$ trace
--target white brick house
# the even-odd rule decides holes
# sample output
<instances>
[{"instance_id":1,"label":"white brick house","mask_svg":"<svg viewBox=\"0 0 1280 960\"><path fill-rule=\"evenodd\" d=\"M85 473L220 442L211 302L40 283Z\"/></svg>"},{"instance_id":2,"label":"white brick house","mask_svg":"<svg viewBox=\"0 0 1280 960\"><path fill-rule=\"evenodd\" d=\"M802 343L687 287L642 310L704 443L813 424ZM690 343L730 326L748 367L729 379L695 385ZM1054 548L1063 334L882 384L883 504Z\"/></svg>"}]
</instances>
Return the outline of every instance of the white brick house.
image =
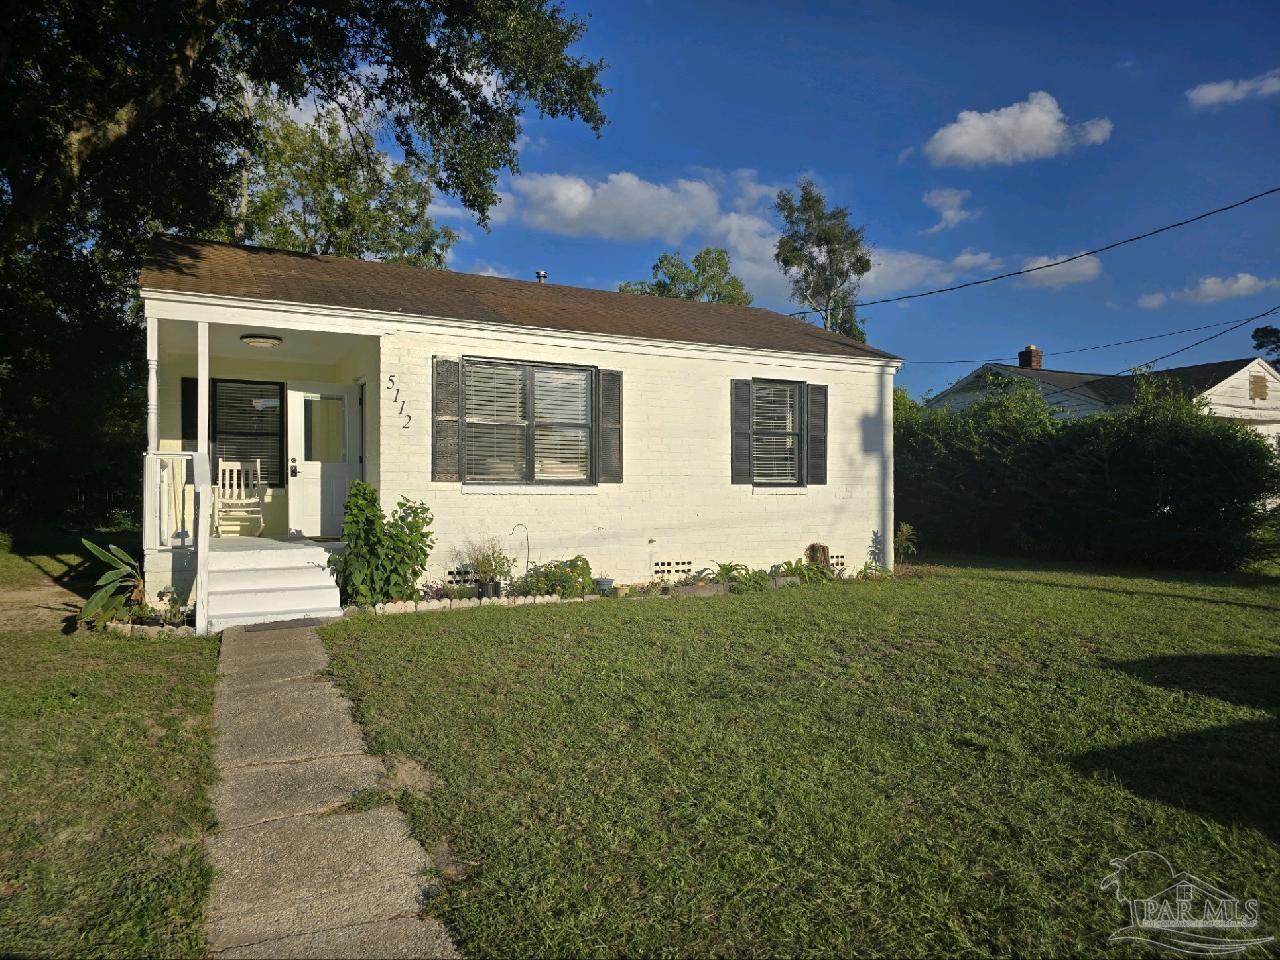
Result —
<instances>
[{"instance_id":1,"label":"white brick house","mask_svg":"<svg viewBox=\"0 0 1280 960\"><path fill-rule=\"evenodd\" d=\"M624 582L645 582L657 574L733 560L759 568L801 555L808 543L822 543L853 569L870 557L892 562L892 389L900 360L769 310L652 298L210 243L160 240L139 281L147 322L149 389L144 541L147 590L191 591L213 625L334 612L333 584L319 576L326 539L340 537L346 487L360 476L378 488L386 509L404 495L429 504L438 540L428 576L444 578L454 546L496 536L519 564L586 555L596 573ZM266 486L262 537L209 536L208 505L221 461L261 461Z\"/></svg>"}]
</instances>

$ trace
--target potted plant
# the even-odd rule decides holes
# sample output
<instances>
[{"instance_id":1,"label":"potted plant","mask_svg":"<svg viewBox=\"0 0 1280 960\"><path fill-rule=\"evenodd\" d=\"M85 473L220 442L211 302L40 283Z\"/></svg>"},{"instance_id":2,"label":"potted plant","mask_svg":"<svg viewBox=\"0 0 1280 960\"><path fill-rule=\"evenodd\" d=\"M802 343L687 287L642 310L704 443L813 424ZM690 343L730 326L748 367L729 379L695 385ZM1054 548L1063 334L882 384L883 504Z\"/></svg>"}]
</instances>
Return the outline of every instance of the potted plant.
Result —
<instances>
[{"instance_id":1,"label":"potted plant","mask_svg":"<svg viewBox=\"0 0 1280 960\"><path fill-rule=\"evenodd\" d=\"M485 598L498 598L501 594L501 583L511 579L514 559L506 555L497 538L490 538L479 542L468 542L462 552L461 565L468 569L475 582L477 596Z\"/></svg>"},{"instance_id":2,"label":"potted plant","mask_svg":"<svg viewBox=\"0 0 1280 960\"><path fill-rule=\"evenodd\" d=\"M598 593L602 596L609 596L614 588L614 579L607 577L596 577L593 582Z\"/></svg>"}]
</instances>

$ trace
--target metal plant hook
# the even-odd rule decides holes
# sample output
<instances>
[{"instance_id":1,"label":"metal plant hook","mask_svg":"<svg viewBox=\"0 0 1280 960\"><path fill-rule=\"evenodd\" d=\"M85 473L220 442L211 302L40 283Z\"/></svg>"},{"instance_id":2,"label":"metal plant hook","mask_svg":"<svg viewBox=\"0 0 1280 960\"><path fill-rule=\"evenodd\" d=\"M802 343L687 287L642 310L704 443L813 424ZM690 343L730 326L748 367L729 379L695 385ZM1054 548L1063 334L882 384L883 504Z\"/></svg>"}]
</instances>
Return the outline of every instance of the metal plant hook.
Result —
<instances>
[{"instance_id":1,"label":"metal plant hook","mask_svg":"<svg viewBox=\"0 0 1280 960\"><path fill-rule=\"evenodd\" d=\"M509 534L509 536L514 536L517 529L524 528L526 536L526 575L528 574L530 565L530 547L529 532L527 526L522 523L517 523Z\"/></svg>"}]
</instances>

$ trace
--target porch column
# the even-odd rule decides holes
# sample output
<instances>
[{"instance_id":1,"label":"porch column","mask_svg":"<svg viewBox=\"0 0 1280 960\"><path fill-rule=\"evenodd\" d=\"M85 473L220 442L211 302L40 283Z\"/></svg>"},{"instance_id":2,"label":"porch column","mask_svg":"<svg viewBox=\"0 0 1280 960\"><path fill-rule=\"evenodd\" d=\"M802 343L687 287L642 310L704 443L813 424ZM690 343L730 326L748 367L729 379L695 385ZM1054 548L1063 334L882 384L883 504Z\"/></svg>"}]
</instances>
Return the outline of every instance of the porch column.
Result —
<instances>
[{"instance_id":1,"label":"porch column","mask_svg":"<svg viewBox=\"0 0 1280 960\"><path fill-rule=\"evenodd\" d=\"M209 338L208 323L200 320L197 324L197 427L196 450L198 455L208 457L208 442L210 416L209 405Z\"/></svg>"},{"instance_id":2,"label":"porch column","mask_svg":"<svg viewBox=\"0 0 1280 960\"><path fill-rule=\"evenodd\" d=\"M152 454L158 451L158 318L147 316L146 321L147 400L146 414L147 430L147 451Z\"/></svg>"}]
</instances>

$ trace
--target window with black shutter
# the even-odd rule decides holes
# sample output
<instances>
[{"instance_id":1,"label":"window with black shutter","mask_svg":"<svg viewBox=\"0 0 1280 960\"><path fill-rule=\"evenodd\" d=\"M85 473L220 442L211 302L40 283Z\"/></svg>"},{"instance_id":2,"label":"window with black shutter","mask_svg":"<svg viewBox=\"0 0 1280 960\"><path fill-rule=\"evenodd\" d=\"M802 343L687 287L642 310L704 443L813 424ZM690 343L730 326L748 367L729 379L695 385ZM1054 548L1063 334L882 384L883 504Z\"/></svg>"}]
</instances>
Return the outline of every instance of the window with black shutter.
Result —
<instances>
[{"instance_id":1,"label":"window with black shutter","mask_svg":"<svg viewBox=\"0 0 1280 960\"><path fill-rule=\"evenodd\" d=\"M827 386L801 382L765 379L731 380L731 481L736 484L752 484L756 486L790 486L826 484L827 434Z\"/></svg>"},{"instance_id":2,"label":"window with black shutter","mask_svg":"<svg viewBox=\"0 0 1280 960\"><path fill-rule=\"evenodd\" d=\"M268 382L210 379L210 441L213 454L216 459L246 461L261 460L263 479L270 486L284 486L283 465L285 458L285 383ZM181 438L183 451L196 451L198 438L198 382L197 378L183 377L180 384Z\"/></svg>"},{"instance_id":3,"label":"window with black shutter","mask_svg":"<svg viewBox=\"0 0 1280 960\"><path fill-rule=\"evenodd\" d=\"M434 479L482 483L579 484L622 482L622 455L621 372L582 367L466 358L461 360L434 358L432 471Z\"/></svg>"},{"instance_id":4,"label":"window with black shutter","mask_svg":"<svg viewBox=\"0 0 1280 960\"><path fill-rule=\"evenodd\" d=\"M284 383L232 380L211 380L211 446L215 462L223 460L250 462L260 459L263 479L269 486L284 487L283 465L285 461L285 387Z\"/></svg>"}]
</instances>

